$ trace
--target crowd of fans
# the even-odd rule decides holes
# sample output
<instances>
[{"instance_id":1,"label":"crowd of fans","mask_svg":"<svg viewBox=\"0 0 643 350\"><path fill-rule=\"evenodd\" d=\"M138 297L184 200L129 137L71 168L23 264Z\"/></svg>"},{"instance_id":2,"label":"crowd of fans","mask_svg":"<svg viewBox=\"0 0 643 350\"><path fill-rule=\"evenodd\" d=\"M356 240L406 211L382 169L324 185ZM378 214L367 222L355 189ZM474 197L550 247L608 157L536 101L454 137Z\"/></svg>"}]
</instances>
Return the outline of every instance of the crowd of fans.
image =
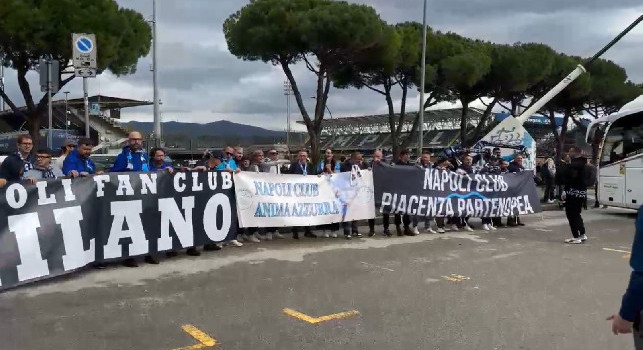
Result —
<instances>
[{"instance_id":1,"label":"crowd of fans","mask_svg":"<svg viewBox=\"0 0 643 350\"><path fill-rule=\"evenodd\" d=\"M338 160L330 149L326 150L322 161L316 165L311 163L307 151L303 150L298 153L295 161L291 163L280 158L276 150L269 150L265 160L263 150L255 150L248 158L244 157L244 150L240 147L227 147L222 151L205 151L202 162L191 168L181 167L177 169L167 163L165 151L161 148L154 148L148 153L142 148L142 135L138 132L130 132L127 143L115 160L108 172L149 171L223 171L235 173L242 171L307 175L329 174L371 168L377 163L386 164L381 151L376 151L371 162L365 162L361 152L355 152L347 159ZM61 156L53 163L51 151L43 148L32 154L33 142L27 134L17 139L18 152L6 158L0 167L0 188L11 182L24 181L34 183L40 180L55 179L61 177L83 177L102 173L90 157L94 145L91 139L81 139L75 144L69 141L64 143ZM500 157L500 149L487 157L485 166L473 168L474 158L468 153L438 157L434 164L429 153L422 154L415 162L411 162L409 150L403 150L392 166L413 166L421 168L437 168L465 174L479 173L494 174L523 171L522 155L516 155L512 162L508 162ZM395 229L398 236L414 236L420 233L418 226L422 220L425 232L442 234L447 231L474 230L467 217L451 218L423 218L394 214ZM202 249L207 251L220 250L225 246L240 247L245 243L258 243L262 241L286 238L277 228L238 228L236 236L227 237L225 241L206 245ZM357 221L322 225L316 228L324 238L338 237L341 230L345 239L362 238ZM483 218L481 229L488 231L503 227L502 218ZM311 226L291 228L293 239L299 239L301 230L304 237L318 238ZM390 229L390 215L382 214L383 236L392 236ZM518 217L507 218L507 226L523 225ZM375 236L375 219L368 220L369 236ZM200 255L199 246L186 250L187 255ZM160 263L156 256L148 255L144 261L154 264ZM132 258L123 262L127 266L137 266L136 260ZM177 252L167 252L168 257L175 256Z\"/></svg>"}]
</instances>

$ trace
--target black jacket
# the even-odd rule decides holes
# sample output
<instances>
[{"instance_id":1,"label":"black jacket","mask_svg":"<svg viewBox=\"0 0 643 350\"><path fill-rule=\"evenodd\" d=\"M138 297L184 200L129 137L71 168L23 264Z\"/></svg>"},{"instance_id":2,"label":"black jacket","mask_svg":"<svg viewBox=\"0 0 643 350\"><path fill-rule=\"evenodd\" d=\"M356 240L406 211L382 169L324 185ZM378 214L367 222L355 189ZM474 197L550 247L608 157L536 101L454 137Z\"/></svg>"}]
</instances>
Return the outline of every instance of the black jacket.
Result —
<instances>
[{"instance_id":1,"label":"black jacket","mask_svg":"<svg viewBox=\"0 0 643 350\"><path fill-rule=\"evenodd\" d=\"M350 159L349 159L342 163L339 171L344 172L348 172L352 171L352 167L355 165L359 165L360 170L364 170L368 169L368 165L364 162L357 163Z\"/></svg>"},{"instance_id":2,"label":"black jacket","mask_svg":"<svg viewBox=\"0 0 643 350\"><path fill-rule=\"evenodd\" d=\"M291 163L289 171L290 174L295 174L304 175L302 167L297 160L296 162ZM316 175L316 169L309 161L306 166L306 174L309 175Z\"/></svg>"},{"instance_id":3,"label":"black jacket","mask_svg":"<svg viewBox=\"0 0 643 350\"><path fill-rule=\"evenodd\" d=\"M589 186L593 186L596 180L596 171L593 165L587 164L587 158L583 157L573 158L569 164L565 164L560 166L556 173L556 182L560 185L564 186L565 191L571 191L573 190L581 192L585 192Z\"/></svg>"},{"instance_id":4,"label":"black jacket","mask_svg":"<svg viewBox=\"0 0 643 350\"><path fill-rule=\"evenodd\" d=\"M514 162L510 162L508 168L508 172L517 173L524 171L524 167L520 164L518 164Z\"/></svg>"},{"instance_id":5,"label":"black jacket","mask_svg":"<svg viewBox=\"0 0 643 350\"><path fill-rule=\"evenodd\" d=\"M24 170L24 163L20 157L16 154L12 154L7 157L2 163L0 167L0 177L8 181L6 182L14 182L21 181L23 176Z\"/></svg>"},{"instance_id":6,"label":"black jacket","mask_svg":"<svg viewBox=\"0 0 643 350\"><path fill-rule=\"evenodd\" d=\"M404 162L400 160L398 160L393 164L401 166L414 166L414 163L408 162Z\"/></svg>"}]
</instances>

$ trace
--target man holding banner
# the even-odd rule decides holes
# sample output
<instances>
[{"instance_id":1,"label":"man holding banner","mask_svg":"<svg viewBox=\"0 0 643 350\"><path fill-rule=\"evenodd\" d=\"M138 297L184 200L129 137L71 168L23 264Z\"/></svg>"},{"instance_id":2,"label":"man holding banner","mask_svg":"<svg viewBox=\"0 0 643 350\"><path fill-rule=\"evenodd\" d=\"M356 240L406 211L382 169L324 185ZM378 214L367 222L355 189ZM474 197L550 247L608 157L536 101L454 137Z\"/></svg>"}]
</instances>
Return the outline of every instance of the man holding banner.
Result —
<instances>
[{"instance_id":1,"label":"man holding banner","mask_svg":"<svg viewBox=\"0 0 643 350\"><path fill-rule=\"evenodd\" d=\"M408 236L412 236L416 235L410 229L411 220L409 214L395 214L394 220L396 227L397 235L400 236L406 235ZM410 161L410 151L407 149L400 151L399 160L395 162L395 166L414 166ZM404 232L401 228L402 222L404 225Z\"/></svg>"},{"instance_id":2,"label":"man holding banner","mask_svg":"<svg viewBox=\"0 0 643 350\"><path fill-rule=\"evenodd\" d=\"M359 151L351 154L351 157L342 164L341 169L342 172L351 172L351 177L360 176L359 171L367 169L367 165L363 161L363 156ZM362 235L358 231L357 222L355 221L348 222L343 220L342 225L345 239L351 239L351 237L362 238Z\"/></svg>"},{"instance_id":3,"label":"man holding banner","mask_svg":"<svg viewBox=\"0 0 643 350\"><path fill-rule=\"evenodd\" d=\"M140 132L132 131L128 135L128 146L123 147L122 151L115 160L111 168L111 172L146 172L150 171L149 158L145 151L142 148L142 136ZM145 262L152 264L159 264L159 260L154 255L145 255ZM123 262L123 265L129 267L138 267L138 264L134 258L129 258Z\"/></svg>"},{"instance_id":4,"label":"man holding banner","mask_svg":"<svg viewBox=\"0 0 643 350\"><path fill-rule=\"evenodd\" d=\"M78 141L78 147L66 157L63 166L63 173L65 176L78 177L83 177L95 174L96 173L102 173L96 171L96 166L90 157L94 143L90 138L83 138Z\"/></svg>"},{"instance_id":5,"label":"man holding banner","mask_svg":"<svg viewBox=\"0 0 643 350\"><path fill-rule=\"evenodd\" d=\"M308 152L305 150L300 150L297 157L297 160L291 164L290 169L290 174L303 175L315 175L315 168L308 160ZM312 233L310 226L306 226L304 229L304 236L311 238L317 238L317 236ZM293 239L299 239L299 227L292 227Z\"/></svg>"}]
</instances>

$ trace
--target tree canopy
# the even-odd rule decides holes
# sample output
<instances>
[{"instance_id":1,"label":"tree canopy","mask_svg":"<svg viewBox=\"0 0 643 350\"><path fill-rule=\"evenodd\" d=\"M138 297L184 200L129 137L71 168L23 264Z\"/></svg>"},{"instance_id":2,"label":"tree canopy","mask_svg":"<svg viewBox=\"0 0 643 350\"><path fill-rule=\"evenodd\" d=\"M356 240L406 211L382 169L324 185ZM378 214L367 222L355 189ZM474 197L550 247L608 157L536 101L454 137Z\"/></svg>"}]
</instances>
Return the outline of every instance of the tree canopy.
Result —
<instances>
[{"instance_id":1,"label":"tree canopy","mask_svg":"<svg viewBox=\"0 0 643 350\"><path fill-rule=\"evenodd\" d=\"M233 55L245 60L269 62L282 68L292 87L294 96L308 131L313 159L317 161L319 157L319 139L329 91L334 77L348 65L358 62L364 62L366 57L377 57L377 48L385 47L379 43L393 38L387 30L387 26L372 7L364 5L349 4L343 1L321 0L255 0L227 18L223 27L229 50ZM304 104L299 86L290 67L299 62L303 62L316 77L316 103L314 112L310 115Z\"/></svg>"},{"instance_id":2,"label":"tree canopy","mask_svg":"<svg viewBox=\"0 0 643 350\"><path fill-rule=\"evenodd\" d=\"M244 60L259 60L281 66L291 84L309 134L313 155L318 152L318 138L331 81L337 88L366 88L381 95L387 104L394 155L416 138L419 120L416 116L410 133L402 127L408 122L407 101L410 88L425 89L424 109L443 101L460 101L463 107L460 120L462 145L470 145L493 126L492 111L502 107L515 116L535 102L584 60L560 53L541 43L495 44L487 41L470 39L451 32L444 33L427 28L425 86L420 86L422 25L413 21L390 25L383 22L372 8L364 5L353 5L341 1L319 0L256 0L229 17L223 26L230 52ZM580 77L543 108L540 112L548 115L561 114L580 125L578 116L586 112L596 117L600 114L612 112L641 93L641 86L628 81L625 70L612 62L599 59ZM317 78L317 103L313 117L305 109L290 67L302 61ZM468 119L468 106L477 99L487 105L479 123L472 126ZM552 129L560 148L565 134L557 130L552 117ZM395 110L393 100L394 92L402 96L399 110Z\"/></svg>"},{"instance_id":3,"label":"tree canopy","mask_svg":"<svg viewBox=\"0 0 643 350\"><path fill-rule=\"evenodd\" d=\"M107 69L117 75L131 74L135 72L138 59L149 52L152 38L151 29L142 15L130 9L120 8L115 0L3 0L0 4L0 55L4 66L15 69L18 74L18 82L28 110L27 117L30 133L36 143L39 138L40 117L44 112L48 102L46 94L35 104L31 89L26 79L27 72L37 68L39 58L44 57L59 61L62 70L71 66L72 48L72 33L92 33L96 35L98 50L97 64L99 73ZM1 95L12 109L17 110L15 103L8 98L4 91L0 91ZM61 80L60 88L73 79L73 75Z\"/></svg>"}]
</instances>

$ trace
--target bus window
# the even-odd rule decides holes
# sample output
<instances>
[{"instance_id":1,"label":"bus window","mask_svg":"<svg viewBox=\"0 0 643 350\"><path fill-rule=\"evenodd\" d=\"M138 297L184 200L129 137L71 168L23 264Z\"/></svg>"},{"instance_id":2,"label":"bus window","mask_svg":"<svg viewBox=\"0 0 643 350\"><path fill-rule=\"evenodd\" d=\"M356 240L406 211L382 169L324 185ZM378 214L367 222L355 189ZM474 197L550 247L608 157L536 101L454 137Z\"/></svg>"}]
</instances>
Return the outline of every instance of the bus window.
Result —
<instances>
[{"instance_id":1,"label":"bus window","mask_svg":"<svg viewBox=\"0 0 643 350\"><path fill-rule=\"evenodd\" d=\"M643 112L627 116L617 120L609 127L603 146L601 161L601 166L613 163L643 152Z\"/></svg>"}]
</instances>

